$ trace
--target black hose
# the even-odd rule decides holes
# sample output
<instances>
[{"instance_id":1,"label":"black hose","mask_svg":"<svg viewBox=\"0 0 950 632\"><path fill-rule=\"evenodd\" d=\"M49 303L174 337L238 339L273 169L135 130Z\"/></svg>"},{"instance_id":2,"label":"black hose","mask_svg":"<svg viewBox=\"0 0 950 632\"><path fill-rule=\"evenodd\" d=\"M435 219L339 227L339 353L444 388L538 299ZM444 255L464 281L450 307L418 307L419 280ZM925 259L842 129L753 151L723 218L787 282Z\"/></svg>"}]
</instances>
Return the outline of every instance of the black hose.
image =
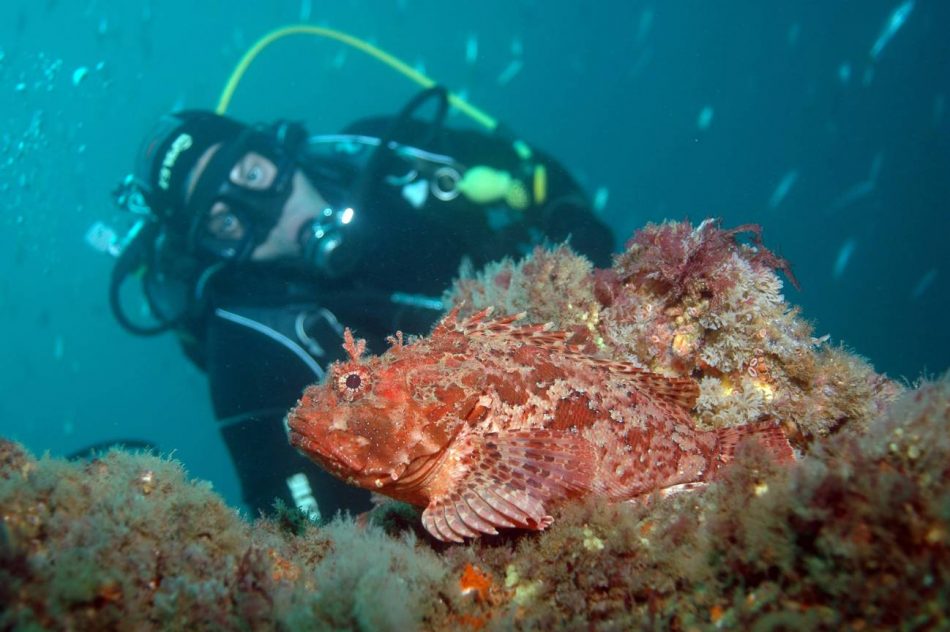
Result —
<instances>
[{"instance_id":1,"label":"black hose","mask_svg":"<svg viewBox=\"0 0 950 632\"><path fill-rule=\"evenodd\" d=\"M118 258L112 272L109 288L109 302L112 313L119 324L127 331L135 335L144 336L151 336L160 334L171 328L173 323L164 320L154 325L141 325L132 321L123 310L121 299L121 289L128 276L140 269L150 257L160 228L159 223L151 223L143 228L133 241L127 245Z\"/></svg>"},{"instance_id":2,"label":"black hose","mask_svg":"<svg viewBox=\"0 0 950 632\"><path fill-rule=\"evenodd\" d=\"M378 146L374 147L357 180L352 193L355 205L361 207L369 190L375 183L381 166L387 157L391 155L389 144L397 137L398 133L411 119L413 114L430 99L437 99L437 110L430 124L427 135L417 143L423 146L434 141L442 129L448 110L448 92L443 86L434 86L418 93L407 103L393 120L386 132L380 137Z\"/></svg>"}]
</instances>

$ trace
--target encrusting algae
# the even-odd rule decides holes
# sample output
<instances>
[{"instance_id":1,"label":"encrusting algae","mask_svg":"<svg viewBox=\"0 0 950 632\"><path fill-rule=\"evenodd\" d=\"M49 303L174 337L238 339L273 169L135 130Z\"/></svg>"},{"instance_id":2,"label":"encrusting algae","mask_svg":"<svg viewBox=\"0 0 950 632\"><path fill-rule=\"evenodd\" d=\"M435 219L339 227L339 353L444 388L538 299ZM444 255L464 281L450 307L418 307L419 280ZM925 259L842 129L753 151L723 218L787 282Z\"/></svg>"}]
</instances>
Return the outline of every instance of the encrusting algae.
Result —
<instances>
[{"instance_id":1,"label":"encrusting algae","mask_svg":"<svg viewBox=\"0 0 950 632\"><path fill-rule=\"evenodd\" d=\"M566 246L536 252L521 262L503 261L460 280L452 293L464 316L492 305L501 313L527 312L527 324L551 321L589 354L675 378L694 378L701 392L692 418L698 427L712 429L769 421L781 423L801 456L792 464L780 464L759 442L744 442L713 484L688 493L631 504L595 496L557 506L553 523L541 532L507 530L459 544L442 543L424 531L418 511L396 502L379 506L368 521L342 518L323 526L309 523L285 507L278 516L249 523L171 460L114 451L87 463L34 458L12 443L0 440L0 629L358 629L362 630L475 629L942 629L950 625L950 377L906 390L876 373L865 361L818 338L781 296L783 262L742 232L706 222L652 225L637 234L611 270L595 270Z\"/></svg>"}]
</instances>

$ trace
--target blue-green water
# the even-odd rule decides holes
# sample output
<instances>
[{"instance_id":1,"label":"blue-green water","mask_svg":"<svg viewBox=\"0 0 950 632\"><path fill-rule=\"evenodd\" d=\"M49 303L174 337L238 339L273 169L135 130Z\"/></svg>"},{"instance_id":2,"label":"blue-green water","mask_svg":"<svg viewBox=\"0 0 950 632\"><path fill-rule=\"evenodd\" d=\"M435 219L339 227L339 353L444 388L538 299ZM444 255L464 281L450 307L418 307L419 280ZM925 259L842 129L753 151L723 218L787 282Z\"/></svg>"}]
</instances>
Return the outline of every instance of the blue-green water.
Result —
<instances>
[{"instance_id":1,"label":"blue-green water","mask_svg":"<svg viewBox=\"0 0 950 632\"><path fill-rule=\"evenodd\" d=\"M160 114L174 107L213 107L225 79L245 48L271 28L304 19L368 39L468 97L534 144L557 155L605 205L603 216L616 230L619 246L645 221L722 216L726 226L760 222L768 245L790 260L803 289L786 294L823 333L850 346L890 376L912 378L948 369L950 194L950 4L940 0L906 2L903 22L897 0L755 2L506 0L454 3L425 0L371 0L242 2L7 0L0 7L0 313L3 366L0 370L0 434L24 442L32 451L64 454L88 444L119 437L149 439L185 462L193 475L209 479L235 504L239 497L229 461L212 420L204 377L183 358L172 336L137 340L118 328L107 307L106 290L111 261L85 244L84 234L93 222L115 218L108 192L128 170L140 137ZM281 41L266 52L241 84L230 112L247 120L303 119L313 131L335 131L356 117L398 111L415 86L374 61L328 41L300 38ZM901 27L882 37L890 20Z\"/></svg>"}]
</instances>

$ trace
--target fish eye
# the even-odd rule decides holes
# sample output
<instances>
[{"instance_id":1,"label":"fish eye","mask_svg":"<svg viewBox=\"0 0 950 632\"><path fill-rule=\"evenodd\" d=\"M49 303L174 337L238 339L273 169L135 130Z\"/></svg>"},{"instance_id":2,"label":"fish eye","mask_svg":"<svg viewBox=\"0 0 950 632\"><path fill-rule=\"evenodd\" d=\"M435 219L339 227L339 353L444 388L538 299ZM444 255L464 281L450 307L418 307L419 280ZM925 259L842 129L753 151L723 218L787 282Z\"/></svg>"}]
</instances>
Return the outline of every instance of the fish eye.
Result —
<instances>
[{"instance_id":1,"label":"fish eye","mask_svg":"<svg viewBox=\"0 0 950 632\"><path fill-rule=\"evenodd\" d=\"M336 382L337 391L344 400L351 402L355 400L359 397L367 390L368 380L368 373L364 367L350 367L340 372Z\"/></svg>"}]
</instances>

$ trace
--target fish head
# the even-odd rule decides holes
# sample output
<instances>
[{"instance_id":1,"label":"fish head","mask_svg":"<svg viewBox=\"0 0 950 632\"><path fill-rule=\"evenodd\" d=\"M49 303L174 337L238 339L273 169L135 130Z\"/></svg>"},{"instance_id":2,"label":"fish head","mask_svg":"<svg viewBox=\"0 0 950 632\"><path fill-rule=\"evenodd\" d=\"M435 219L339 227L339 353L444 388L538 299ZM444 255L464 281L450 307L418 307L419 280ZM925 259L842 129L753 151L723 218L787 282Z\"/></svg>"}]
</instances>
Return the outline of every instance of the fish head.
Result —
<instances>
[{"instance_id":1,"label":"fish head","mask_svg":"<svg viewBox=\"0 0 950 632\"><path fill-rule=\"evenodd\" d=\"M308 387L297 405L288 416L291 443L309 458L332 474L351 484L413 502L411 497L398 493L404 474L417 482L448 445L456 429L450 421L456 419L461 391L454 389L444 390L441 385L450 378L444 374L442 364L431 355L429 346L423 343L395 346L380 357L361 358L362 347L348 336L350 360L333 363L323 383Z\"/></svg>"}]
</instances>

